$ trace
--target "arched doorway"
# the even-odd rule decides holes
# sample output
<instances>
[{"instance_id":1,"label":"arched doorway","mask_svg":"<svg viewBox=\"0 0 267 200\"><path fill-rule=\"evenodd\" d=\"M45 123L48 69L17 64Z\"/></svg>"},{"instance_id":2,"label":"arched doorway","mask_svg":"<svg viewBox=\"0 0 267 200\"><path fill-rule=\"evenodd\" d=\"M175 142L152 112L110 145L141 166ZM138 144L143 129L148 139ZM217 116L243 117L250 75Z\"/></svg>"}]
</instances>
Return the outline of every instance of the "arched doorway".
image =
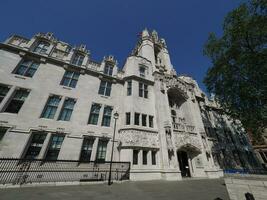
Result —
<instances>
[{"instance_id":1,"label":"arched doorway","mask_svg":"<svg viewBox=\"0 0 267 200\"><path fill-rule=\"evenodd\" d=\"M187 145L184 145L177 150L177 157L182 178L183 177L192 177L193 175L193 170L192 159L197 156L201 153L201 150L198 148L190 144L185 144Z\"/></svg>"},{"instance_id":2,"label":"arched doorway","mask_svg":"<svg viewBox=\"0 0 267 200\"><path fill-rule=\"evenodd\" d=\"M181 151L177 151L177 155L180 169L181 173L181 176L184 177L191 177L190 169L189 166L189 162L188 155L186 151L180 150Z\"/></svg>"}]
</instances>

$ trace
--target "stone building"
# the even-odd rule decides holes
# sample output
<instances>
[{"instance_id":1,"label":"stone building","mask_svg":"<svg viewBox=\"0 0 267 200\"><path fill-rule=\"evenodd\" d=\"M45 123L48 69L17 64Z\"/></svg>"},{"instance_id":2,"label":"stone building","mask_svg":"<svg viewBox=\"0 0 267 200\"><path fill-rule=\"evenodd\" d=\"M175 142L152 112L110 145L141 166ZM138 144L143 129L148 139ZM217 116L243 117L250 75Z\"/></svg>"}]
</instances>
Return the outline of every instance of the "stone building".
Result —
<instances>
[{"instance_id":1,"label":"stone building","mask_svg":"<svg viewBox=\"0 0 267 200\"><path fill-rule=\"evenodd\" d=\"M165 40L159 37L156 31L150 32L144 29L136 46L120 70L113 56L105 56L101 62L94 61L90 56L90 51L83 45L73 47L66 43L56 39L51 33L44 34L40 33L29 39L16 35L12 36L0 45L0 157L17 158L29 158L55 160L107 161L111 160L111 150L114 121L113 115L116 111L119 115L117 123L114 153L114 160L131 162L130 179L135 180L162 179L171 180L178 180L184 177L217 177L222 176L223 169L234 169L251 168L257 165L252 149L242 129L225 115L215 101L208 99L198 86L197 82L190 77L177 75L170 59Z\"/></svg>"}]
</instances>

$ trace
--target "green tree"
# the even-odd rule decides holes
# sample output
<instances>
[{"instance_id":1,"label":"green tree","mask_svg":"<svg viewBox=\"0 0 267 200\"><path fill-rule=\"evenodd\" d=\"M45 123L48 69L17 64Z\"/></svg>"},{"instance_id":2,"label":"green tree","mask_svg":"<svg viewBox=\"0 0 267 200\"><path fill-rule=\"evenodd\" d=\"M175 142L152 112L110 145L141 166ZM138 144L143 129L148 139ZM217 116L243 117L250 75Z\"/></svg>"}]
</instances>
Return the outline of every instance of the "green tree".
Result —
<instances>
[{"instance_id":1,"label":"green tree","mask_svg":"<svg viewBox=\"0 0 267 200\"><path fill-rule=\"evenodd\" d=\"M224 20L223 29L223 35L219 38L213 33L210 34L204 48L204 54L211 59L212 65L208 70L204 82L209 92L215 94L217 99L226 113L234 119L239 119L248 133L251 133L254 142L258 144L261 143L263 130L267 127L267 0L251 0L242 4L227 15Z\"/></svg>"}]
</instances>

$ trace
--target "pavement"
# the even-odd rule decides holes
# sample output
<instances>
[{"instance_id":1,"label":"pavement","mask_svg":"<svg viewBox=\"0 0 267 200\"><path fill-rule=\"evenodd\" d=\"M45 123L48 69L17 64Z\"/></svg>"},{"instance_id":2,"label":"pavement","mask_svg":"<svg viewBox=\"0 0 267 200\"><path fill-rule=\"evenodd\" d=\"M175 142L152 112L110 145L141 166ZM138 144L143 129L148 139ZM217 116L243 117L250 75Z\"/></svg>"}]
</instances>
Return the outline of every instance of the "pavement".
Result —
<instances>
[{"instance_id":1,"label":"pavement","mask_svg":"<svg viewBox=\"0 0 267 200\"><path fill-rule=\"evenodd\" d=\"M105 183L101 184L97 184L70 186L51 186L33 187L11 188L0 189L0 200L54 200L58 199L67 200L136 200L220 200L229 200L229 198L225 184L223 179L187 179L189 180L177 181L137 181L129 181L121 183L115 183L110 186Z\"/></svg>"}]
</instances>

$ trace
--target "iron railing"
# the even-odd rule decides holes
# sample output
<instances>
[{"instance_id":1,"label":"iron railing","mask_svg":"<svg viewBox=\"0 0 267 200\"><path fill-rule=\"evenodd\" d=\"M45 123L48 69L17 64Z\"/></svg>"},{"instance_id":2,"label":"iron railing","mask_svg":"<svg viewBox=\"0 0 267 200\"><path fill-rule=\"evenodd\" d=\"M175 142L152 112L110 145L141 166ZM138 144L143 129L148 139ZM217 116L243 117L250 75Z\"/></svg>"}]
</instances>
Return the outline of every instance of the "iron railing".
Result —
<instances>
[{"instance_id":1,"label":"iron railing","mask_svg":"<svg viewBox=\"0 0 267 200\"><path fill-rule=\"evenodd\" d=\"M104 181L108 179L110 162L83 162L72 160L54 160L32 159L3 158L0 158L0 184L25 184L30 183L53 182L60 182L81 181L79 182L88 181ZM112 162L111 179L114 180L128 180L130 171L130 162Z\"/></svg>"},{"instance_id":2,"label":"iron railing","mask_svg":"<svg viewBox=\"0 0 267 200\"><path fill-rule=\"evenodd\" d=\"M224 172L226 174L253 174L258 175L256 174L261 175L267 175L267 170L265 169L225 169Z\"/></svg>"}]
</instances>

